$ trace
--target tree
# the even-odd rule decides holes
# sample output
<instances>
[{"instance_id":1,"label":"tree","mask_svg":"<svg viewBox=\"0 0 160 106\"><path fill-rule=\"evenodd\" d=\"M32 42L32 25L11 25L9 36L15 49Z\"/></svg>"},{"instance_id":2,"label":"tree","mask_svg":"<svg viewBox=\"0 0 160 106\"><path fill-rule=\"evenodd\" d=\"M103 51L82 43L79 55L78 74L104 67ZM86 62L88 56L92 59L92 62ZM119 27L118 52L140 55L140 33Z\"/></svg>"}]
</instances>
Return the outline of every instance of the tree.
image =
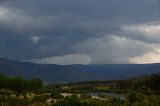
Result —
<instances>
[{"instance_id":1,"label":"tree","mask_svg":"<svg viewBox=\"0 0 160 106\"><path fill-rule=\"evenodd\" d=\"M0 89L5 88L5 83L6 77L2 74L0 72Z\"/></svg>"},{"instance_id":2,"label":"tree","mask_svg":"<svg viewBox=\"0 0 160 106\"><path fill-rule=\"evenodd\" d=\"M30 80L29 84L30 84L31 89L35 91L42 88L43 87L43 83L42 80L38 79L39 78L35 78L31 80Z\"/></svg>"},{"instance_id":3,"label":"tree","mask_svg":"<svg viewBox=\"0 0 160 106\"><path fill-rule=\"evenodd\" d=\"M13 77L15 78L10 78L12 79L8 80L10 85L10 89L15 90L13 91L21 92L25 89L26 89L24 85L25 85L24 82L25 82L23 78L19 77Z\"/></svg>"}]
</instances>

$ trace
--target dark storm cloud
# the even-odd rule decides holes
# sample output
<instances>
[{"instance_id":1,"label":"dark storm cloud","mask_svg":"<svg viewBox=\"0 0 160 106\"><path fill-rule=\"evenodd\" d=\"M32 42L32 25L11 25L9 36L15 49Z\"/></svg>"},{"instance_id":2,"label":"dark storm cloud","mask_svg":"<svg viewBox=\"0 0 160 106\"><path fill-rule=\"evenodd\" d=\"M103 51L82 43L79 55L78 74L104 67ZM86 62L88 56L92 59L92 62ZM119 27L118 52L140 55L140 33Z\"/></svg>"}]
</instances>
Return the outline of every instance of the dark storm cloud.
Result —
<instances>
[{"instance_id":1,"label":"dark storm cloud","mask_svg":"<svg viewBox=\"0 0 160 106\"><path fill-rule=\"evenodd\" d=\"M76 54L84 54L91 57L91 63L98 63L102 64L107 63L128 63L130 58L141 55L154 49L160 41L158 36L152 37L150 35L146 36L145 34L145 30L140 27L145 27L152 30L154 28L146 27L149 23L151 23L159 21L160 15L160 6L159 0L92 0L84 0L86 1L78 0L5 0L0 5L0 56L21 60L30 60L41 59L58 56L62 56ZM135 29L138 25L139 29ZM156 28L158 29L158 25ZM155 27L154 25L151 26Z\"/></svg>"}]
</instances>

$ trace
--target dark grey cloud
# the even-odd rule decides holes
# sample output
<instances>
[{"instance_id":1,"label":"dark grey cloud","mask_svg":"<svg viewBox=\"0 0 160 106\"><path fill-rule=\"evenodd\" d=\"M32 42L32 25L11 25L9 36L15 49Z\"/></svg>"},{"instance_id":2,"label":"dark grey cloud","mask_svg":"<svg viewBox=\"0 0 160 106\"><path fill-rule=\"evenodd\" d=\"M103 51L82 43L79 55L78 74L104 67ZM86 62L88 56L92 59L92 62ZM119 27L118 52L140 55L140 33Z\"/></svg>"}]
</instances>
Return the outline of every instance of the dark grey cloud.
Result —
<instances>
[{"instance_id":1,"label":"dark grey cloud","mask_svg":"<svg viewBox=\"0 0 160 106\"><path fill-rule=\"evenodd\" d=\"M160 33L159 29L160 25L154 23L160 21L160 4L159 0L99 0L84 0L86 1L78 0L13 0L8 0L0 2L0 56L20 60L32 60L40 62L40 61L45 59L45 63L51 56L54 60L56 56L62 60L66 58L65 56L69 56L73 55L73 57L78 56L85 55L89 57L90 63L102 64L109 63L129 63L131 58L133 58L155 50L155 49L159 48L160 38L158 35ZM146 31L150 31L148 35Z\"/></svg>"}]
</instances>

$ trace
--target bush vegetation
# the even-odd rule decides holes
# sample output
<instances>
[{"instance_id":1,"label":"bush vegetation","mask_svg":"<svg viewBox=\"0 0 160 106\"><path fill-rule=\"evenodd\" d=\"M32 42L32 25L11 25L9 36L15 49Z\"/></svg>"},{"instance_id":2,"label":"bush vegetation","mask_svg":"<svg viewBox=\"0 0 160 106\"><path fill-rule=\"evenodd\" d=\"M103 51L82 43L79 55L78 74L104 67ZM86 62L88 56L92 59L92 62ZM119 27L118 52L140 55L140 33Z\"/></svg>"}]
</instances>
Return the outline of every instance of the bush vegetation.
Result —
<instances>
[{"instance_id":1,"label":"bush vegetation","mask_svg":"<svg viewBox=\"0 0 160 106\"><path fill-rule=\"evenodd\" d=\"M44 85L42 81L40 79L36 78L30 80L26 80L20 77L13 77L9 78L2 74L0 74L0 106L143 106L160 106L160 74L154 74L150 76L143 76L131 79L126 80L106 81L96 81L67 84L54 84ZM116 93L120 94L123 98L108 95L100 94L101 92ZM92 92L100 93L98 95L99 98L94 98L88 93ZM68 93L73 95L65 97L60 93ZM50 101L49 103L46 101ZM63 89L66 88L68 89Z\"/></svg>"}]
</instances>

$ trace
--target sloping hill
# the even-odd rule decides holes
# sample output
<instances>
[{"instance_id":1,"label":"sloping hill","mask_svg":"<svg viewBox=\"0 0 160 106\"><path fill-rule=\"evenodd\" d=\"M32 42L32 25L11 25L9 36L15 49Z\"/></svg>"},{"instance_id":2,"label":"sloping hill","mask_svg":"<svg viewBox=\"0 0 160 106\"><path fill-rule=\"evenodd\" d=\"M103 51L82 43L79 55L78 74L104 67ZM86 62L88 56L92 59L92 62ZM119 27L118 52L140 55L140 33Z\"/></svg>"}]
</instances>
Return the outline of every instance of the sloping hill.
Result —
<instances>
[{"instance_id":1,"label":"sloping hill","mask_svg":"<svg viewBox=\"0 0 160 106\"><path fill-rule=\"evenodd\" d=\"M79 81L98 80L105 80L122 79L129 78L137 76L146 74L150 74L154 73L159 72L160 68L160 64L118 64L98 65L65 65L45 64L36 64L28 62L22 62L10 60L2 58L0 58L0 72L3 73L8 76L20 76L29 79L34 77L38 77L45 81L46 82L75 82Z\"/></svg>"}]
</instances>

